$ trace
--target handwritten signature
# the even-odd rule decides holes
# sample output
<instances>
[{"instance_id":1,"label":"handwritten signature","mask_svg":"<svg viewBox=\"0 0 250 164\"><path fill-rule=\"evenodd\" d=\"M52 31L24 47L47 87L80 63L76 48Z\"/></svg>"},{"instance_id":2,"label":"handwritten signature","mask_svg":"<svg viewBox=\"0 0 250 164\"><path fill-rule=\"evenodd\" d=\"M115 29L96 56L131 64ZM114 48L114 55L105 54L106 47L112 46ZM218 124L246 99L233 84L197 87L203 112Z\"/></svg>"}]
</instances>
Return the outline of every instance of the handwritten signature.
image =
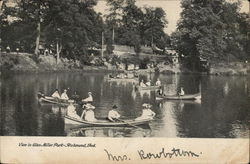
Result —
<instances>
[{"instance_id":1,"label":"handwritten signature","mask_svg":"<svg viewBox=\"0 0 250 164\"><path fill-rule=\"evenodd\" d=\"M152 152L145 153L144 150L138 150L137 152L141 160L154 159L166 158L179 157L191 157L198 158L200 155L191 151L187 151L179 149L174 148L169 152L165 152L165 148L162 148L160 152L158 153L150 153ZM120 155L115 155L109 152L108 150L104 149L108 158L108 160L117 161L122 161L131 160L131 158L127 155L126 154ZM202 154L202 152L199 153Z\"/></svg>"}]
</instances>

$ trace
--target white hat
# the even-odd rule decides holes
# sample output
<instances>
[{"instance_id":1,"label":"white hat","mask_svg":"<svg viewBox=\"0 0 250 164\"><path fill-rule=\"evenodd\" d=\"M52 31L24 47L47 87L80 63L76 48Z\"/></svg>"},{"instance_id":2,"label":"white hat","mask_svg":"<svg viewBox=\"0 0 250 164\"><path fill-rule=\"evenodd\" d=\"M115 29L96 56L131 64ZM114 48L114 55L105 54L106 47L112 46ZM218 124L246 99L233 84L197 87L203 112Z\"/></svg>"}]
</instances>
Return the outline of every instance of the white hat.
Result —
<instances>
[{"instance_id":1,"label":"white hat","mask_svg":"<svg viewBox=\"0 0 250 164\"><path fill-rule=\"evenodd\" d=\"M145 103L141 105L144 107L147 107L148 105L149 104Z\"/></svg>"},{"instance_id":2,"label":"white hat","mask_svg":"<svg viewBox=\"0 0 250 164\"><path fill-rule=\"evenodd\" d=\"M74 103L74 100L68 100L69 103Z\"/></svg>"}]
</instances>

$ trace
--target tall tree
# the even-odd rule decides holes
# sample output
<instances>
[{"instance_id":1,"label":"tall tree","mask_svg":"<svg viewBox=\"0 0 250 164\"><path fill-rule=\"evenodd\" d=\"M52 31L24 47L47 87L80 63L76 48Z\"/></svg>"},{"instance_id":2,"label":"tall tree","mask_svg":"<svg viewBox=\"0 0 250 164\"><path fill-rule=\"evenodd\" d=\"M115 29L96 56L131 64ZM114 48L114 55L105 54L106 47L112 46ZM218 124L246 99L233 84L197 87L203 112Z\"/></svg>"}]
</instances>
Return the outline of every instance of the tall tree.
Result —
<instances>
[{"instance_id":1,"label":"tall tree","mask_svg":"<svg viewBox=\"0 0 250 164\"><path fill-rule=\"evenodd\" d=\"M122 12L123 13L122 20L122 25L123 25L120 29L121 35L120 40L119 40L121 44L124 44L129 46L133 46L135 49L135 50L137 54L140 50L141 43L140 26L142 22L143 14L141 8L137 7L135 3L135 0L126 0L125 5Z\"/></svg>"},{"instance_id":2,"label":"tall tree","mask_svg":"<svg viewBox=\"0 0 250 164\"><path fill-rule=\"evenodd\" d=\"M24 51L26 51L31 52L32 48L35 51L33 51L37 56L38 52L39 43L40 41L41 23L43 15L43 11L46 6L45 2L41 0L32 1L28 0L20 0L16 1L15 5L11 7L6 7L3 16L5 13L8 17L4 20L8 22L6 29L2 29L6 32L3 35L3 41L12 46L12 48L20 46L23 46L20 48Z\"/></svg>"},{"instance_id":3,"label":"tall tree","mask_svg":"<svg viewBox=\"0 0 250 164\"><path fill-rule=\"evenodd\" d=\"M194 69L198 67L199 65L200 58L204 58L210 61L219 60L224 60L231 56L236 56L243 51L242 47L240 43L240 39L236 39L241 37L240 27L239 22L239 2L234 3L228 2L224 0L207 0L203 1L197 0L183 0L181 4L183 9L181 14L181 18L178 24L177 30L172 36L173 40L172 41L173 44L180 53L184 55L186 60L190 66Z\"/></svg>"},{"instance_id":4,"label":"tall tree","mask_svg":"<svg viewBox=\"0 0 250 164\"><path fill-rule=\"evenodd\" d=\"M157 41L165 36L164 28L165 28L167 24L166 15L165 11L161 8L157 7L158 8L146 7L144 8L145 12L143 18L141 31L142 31L141 37L142 35L143 44L150 45L157 44Z\"/></svg>"},{"instance_id":5,"label":"tall tree","mask_svg":"<svg viewBox=\"0 0 250 164\"><path fill-rule=\"evenodd\" d=\"M124 3L125 0L107 0L107 4L109 7L109 14L105 15L107 27L112 31L112 41L114 44L115 36L115 29L119 28L120 24L121 24L122 12L123 7Z\"/></svg>"},{"instance_id":6,"label":"tall tree","mask_svg":"<svg viewBox=\"0 0 250 164\"><path fill-rule=\"evenodd\" d=\"M90 0L84 0L80 1L76 0L52 0L54 1L49 1L48 5L49 7L44 21L45 23L45 32L46 40L48 44L54 45L58 44L58 46L64 56L70 58L76 59L80 59L84 60L84 58L87 54L87 49L91 46L95 46L99 43L100 45L101 39L101 33L103 30L103 24L101 16L94 11L93 6L96 5L96 1Z\"/></svg>"}]
</instances>

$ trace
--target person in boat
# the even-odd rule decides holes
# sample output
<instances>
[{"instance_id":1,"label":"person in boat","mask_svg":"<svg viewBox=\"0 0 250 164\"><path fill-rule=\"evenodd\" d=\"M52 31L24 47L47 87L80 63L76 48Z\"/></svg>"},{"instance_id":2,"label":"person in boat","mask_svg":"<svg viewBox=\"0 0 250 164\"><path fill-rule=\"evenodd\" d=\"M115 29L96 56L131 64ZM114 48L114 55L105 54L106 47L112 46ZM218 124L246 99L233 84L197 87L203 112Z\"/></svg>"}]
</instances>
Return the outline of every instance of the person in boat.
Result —
<instances>
[{"instance_id":1,"label":"person in boat","mask_svg":"<svg viewBox=\"0 0 250 164\"><path fill-rule=\"evenodd\" d=\"M132 73L127 73L127 78L134 78L134 74Z\"/></svg>"},{"instance_id":2,"label":"person in boat","mask_svg":"<svg viewBox=\"0 0 250 164\"><path fill-rule=\"evenodd\" d=\"M52 95L51 97L59 99L61 98L59 92L57 88Z\"/></svg>"},{"instance_id":3,"label":"person in boat","mask_svg":"<svg viewBox=\"0 0 250 164\"><path fill-rule=\"evenodd\" d=\"M161 81L158 79L160 78L158 78L155 84L157 86L161 86Z\"/></svg>"},{"instance_id":4,"label":"person in boat","mask_svg":"<svg viewBox=\"0 0 250 164\"><path fill-rule=\"evenodd\" d=\"M184 96L185 94L184 89L183 91L183 87L181 87L180 90L181 91L177 94L180 96Z\"/></svg>"},{"instance_id":5,"label":"person in boat","mask_svg":"<svg viewBox=\"0 0 250 164\"><path fill-rule=\"evenodd\" d=\"M162 86L161 85L158 91L157 91L159 95L164 96L165 96L164 91L164 87Z\"/></svg>"},{"instance_id":6,"label":"person in boat","mask_svg":"<svg viewBox=\"0 0 250 164\"><path fill-rule=\"evenodd\" d=\"M89 103L93 102L93 97L91 92L88 92L88 97L82 100L82 102L88 102L86 103L90 102Z\"/></svg>"},{"instance_id":7,"label":"person in boat","mask_svg":"<svg viewBox=\"0 0 250 164\"><path fill-rule=\"evenodd\" d=\"M149 82L146 82L146 86L151 86L151 80L147 81Z\"/></svg>"},{"instance_id":8,"label":"person in boat","mask_svg":"<svg viewBox=\"0 0 250 164\"><path fill-rule=\"evenodd\" d=\"M117 78L119 78L123 79L125 77L124 73L121 73L117 75Z\"/></svg>"},{"instance_id":9,"label":"person in boat","mask_svg":"<svg viewBox=\"0 0 250 164\"><path fill-rule=\"evenodd\" d=\"M142 113L142 115L141 116L136 118L135 120L140 120L149 119L153 119L153 118L156 114L150 109L152 106L152 105L144 103L142 106L143 106Z\"/></svg>"},{"instance_id":10,"label":"person in boat","mask_svg":"<svg viewBox=\"0 0 250 164\"><path fill-rule=\"evenodd\" d=\"M67 94L67 90L65 88L64 91L61 96L61 99L64 100L69 100L69 98Z\"/></svg>"},{"instance_id":11,"label":"person in boat","mask_svg":"<svg viewBox=\"0 0 250 164\"><path fill-rule=\"evenodd\" d=\"M114 78L115 76L113 74L109 74L109 78Z\"/></svg>"},{"instance_id":12,"label":"person in boat","mask_svg":"<svg viewBox=\"0 0 250 164\"><path fill-rule=\"evenodd\" d=\"M67 108L67 115L74 118L79 119L81 119L81 117L77 115L76 110L74 109L76 109L74 105L73 106L74 100L69 100L68 103L69 101L69 106Z\"/></svg>"},{"instance_id":13,"label":"person in boat","mask_svg":"<svg viewBox=\"0 0 250 164\"><path fill-rule=\"evenodd\" d=\"M146 83L145 85L144 80L141 80L140 85L142 87L146 87Z\"/></svg>"},{"instance_id":14,"label":"person in boat","mask_svg":"<svg viewBox=\"0 0 250 164\"><path fill-rule=\"evenodd\" d=\"M85 108L85 110L83 110L81 117L81 119L84 118L84 120L93 122L97 120L95 117L94 111L92 111L96 108L94 106L89 103L88 103L84 105L83 104L83 108Z\"/></svg>"},{"instance_id":15,"label":"person in boat","mask_svg":"<svg viewBox=\"0 0 250 164\"><path fill-rule=\"evenodd\" d=\"M108 115L108 119L113 122L117 121L120 117L120 115L117 111L117 107L115 104L109 112Z\"/></svg>"},{"instance_id":16,"label":"person in boat","mask_svg":"<svg viewBox=\"0 0 250 164\"><path fill-rule=\"evenodd\" d=\"M116 78L121 78L121 76L122 75L118 74L117 73Z\"/></svg>"}]
</instances>

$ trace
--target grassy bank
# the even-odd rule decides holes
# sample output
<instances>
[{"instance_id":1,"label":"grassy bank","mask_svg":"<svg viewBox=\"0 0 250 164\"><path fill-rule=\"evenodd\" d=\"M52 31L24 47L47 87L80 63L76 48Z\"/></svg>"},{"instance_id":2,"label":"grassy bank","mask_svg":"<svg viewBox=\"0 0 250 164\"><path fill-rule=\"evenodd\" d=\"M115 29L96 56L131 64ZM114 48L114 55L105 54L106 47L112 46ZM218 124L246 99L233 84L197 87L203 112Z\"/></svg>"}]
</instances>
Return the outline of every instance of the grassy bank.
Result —
<instances>
[{"instance_id":1,"label":"grassy bank","mask_svg":"<svg viewBox=\"0 0 250 164\"><path fill-rule=\"evenodd\" d=\"M250 74L250 64L245 62L229 62L231 63L224 62L220 62L222 63L211 64L209 72L209 74L214 75L245 75Z\"/></svg>"},{"instance_id":2,"label":"grassy bank","mask_svg":"<svg viewBox=\"0 0 250 164\"><path fill-rule=\"evenodd\" d=\"M41 55L37 58L34 57L34 55L26 53L2 53L0 60L0 69L2 73L10 71L15 72L36 72L34 73L43 72L80 72L84 71L93 72L106 72L121 71L125 70L125 66L119 67L108 62L105 62L104 66L83 65L78 61L70 60L65 58L61 58L57 64L55 56L47 56ZM178 64L172 64L168 62L165 58L148 57L140 59L137 57L130 56L129 58L126 58L126 63L130 60L139 62L141 64L143 63L148 69L140 69L135 71L139 73L158 72L168 74L177 74L182 73L187 74L200 73L198 72L191 71L185 68ZM250 74L250 67L249 63L239 62L224 63L220 63L210 64L210 69L206 74L215 75L245 75ZM118 63L122 64L123 59L122 58L113 63Z\"/></svg>"},{"instance_id":3,"label":"grassy bank","mask_svg":"<svg viewBox=\"0 0 250 164\"><path fill-rule=\"evenodd\" d=\"M75 71L73 72L80 71L111 71L115 69L113 68L109 68L105 66L91 66L83 65L78 61L70 60L65 58L61 58L56 64L56 58L53 56L49 55L47 56L41 55L37 58L35 58L32 54L24 53L3 53L1 54L0 63L0 68L1 72L6 72L10 71L15 72L52 72L71 71Z\"/></svg>"}]
</instances>

